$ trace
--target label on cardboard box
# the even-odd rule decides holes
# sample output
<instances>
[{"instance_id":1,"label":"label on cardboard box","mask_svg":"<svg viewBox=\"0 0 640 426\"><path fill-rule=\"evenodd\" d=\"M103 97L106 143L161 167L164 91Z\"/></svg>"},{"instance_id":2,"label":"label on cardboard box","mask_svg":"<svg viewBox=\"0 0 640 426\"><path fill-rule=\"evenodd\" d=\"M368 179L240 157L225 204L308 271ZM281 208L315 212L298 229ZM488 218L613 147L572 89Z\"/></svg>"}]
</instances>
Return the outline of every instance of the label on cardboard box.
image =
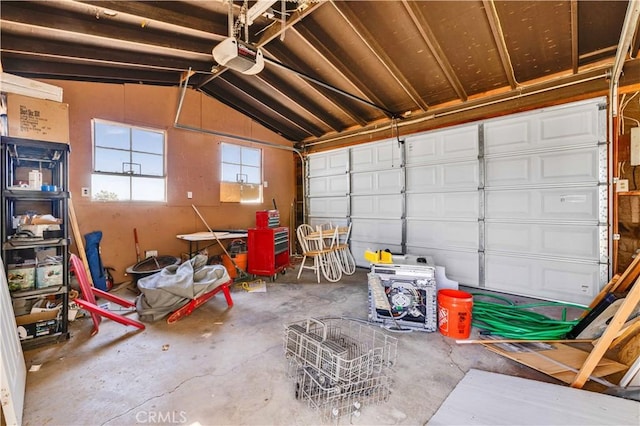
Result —
<instances>
[{"instance_id":1,"label":"label on cardboard box","mask_svg":"<svg viewBox=\"0 0 640 426\"><path fill-rule=\"evenodd\" d=\"M16 318L17 329L20 340L25 340L46 335L55 334L58 329L58 315L61 309L53 309L41 312L18 316Z\"/></svg>"},{"instance_id":2,"label":"label on cardboard box","mask_svg":"<svg viewBox=\"0 0 640 426\"><path fill-rule=\"evenodd\" d=\"M69 143L69 125L68 104L54 101L33 98L12 93L7 93L7 103L8 133L10 137L15 137L54 142Z\"/></svg>"}]
</instances>

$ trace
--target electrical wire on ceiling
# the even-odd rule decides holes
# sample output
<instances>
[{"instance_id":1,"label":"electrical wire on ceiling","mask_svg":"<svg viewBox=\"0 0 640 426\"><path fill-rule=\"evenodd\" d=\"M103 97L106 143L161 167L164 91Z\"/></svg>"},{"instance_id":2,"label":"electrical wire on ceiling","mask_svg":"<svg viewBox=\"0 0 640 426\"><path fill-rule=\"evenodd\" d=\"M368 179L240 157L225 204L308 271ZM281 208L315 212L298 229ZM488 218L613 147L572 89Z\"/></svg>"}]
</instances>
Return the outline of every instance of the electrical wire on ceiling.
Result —
<instances>
[{"instance_id":1,"label":"electrical wire on ceiling","mask_svg":"<svg viewBox=\"0 0 640 426\"><path fill-rule=\"evenodd\" d=\"M396 113L384 107L345 91L304 73L288 66L274 59L265 56L264 58L265 62L270 63L285 70L293 73L304 79L342 95L351 99L375 108L385 113L390 118L398 117Z\"/></svg>"}]
</instances>

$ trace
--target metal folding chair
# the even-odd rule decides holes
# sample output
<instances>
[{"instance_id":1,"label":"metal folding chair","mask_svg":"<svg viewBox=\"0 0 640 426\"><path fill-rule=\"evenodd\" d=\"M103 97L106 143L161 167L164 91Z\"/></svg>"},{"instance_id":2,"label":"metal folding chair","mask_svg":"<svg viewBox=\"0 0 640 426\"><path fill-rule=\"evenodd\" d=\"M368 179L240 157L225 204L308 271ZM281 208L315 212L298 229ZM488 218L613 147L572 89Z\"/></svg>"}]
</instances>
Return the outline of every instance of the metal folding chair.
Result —
<instances>
[{"instance_id":1,"label":"metal folding chair","mask_svg":"<svg viewBox=\"0 0 640 426\"><path fill-rule=\"evenodd\" d=\"M74 301L82 308L89 312L92 318L94 326L91 333L92 336L98 333L101 320L105 317L124 325L129 325L141 329L145 329L145 325L138 321L123 316L97 305L96 301L96 297L100 297L124 307L136 308L134 303L91 286L86 271L82 262L78 256L71 254L70 259L71 269L76 275L82 293L81 297Z\"/></svg>"}]
</instances>

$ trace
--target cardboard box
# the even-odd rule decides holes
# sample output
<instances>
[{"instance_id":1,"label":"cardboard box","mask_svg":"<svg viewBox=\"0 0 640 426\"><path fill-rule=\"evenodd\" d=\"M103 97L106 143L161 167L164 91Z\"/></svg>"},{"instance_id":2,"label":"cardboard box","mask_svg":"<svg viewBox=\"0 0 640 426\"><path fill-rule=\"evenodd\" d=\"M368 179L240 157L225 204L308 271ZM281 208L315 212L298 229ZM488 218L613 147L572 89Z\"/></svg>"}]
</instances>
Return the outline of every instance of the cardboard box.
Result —
<instances>
[{"instance_id":1,"label":"cardboard box","mask_svg":"<svg viewBox=\"0 0 640 426\"><path fill-rule=\"evenodd\" d=\"M10 291L17 291L35 289L35 263L33 264L20 264L8 265L8 274L7 279Z\"/></svg>"},{"instance_id":2,"label":"cardboard box","mask_svg":"<svg viewBox=\"0 0 640 426\"><path fill-rule=\"evenodd\" d=\"M12 93L6 93L7 103L8 136L45 141L65 143L69 143L69 121L68 104L47 100L33 98Z\"/></svg>"},{"instance_id":3,"label":"cardboard box","mask_svg":"<svg viewBox=\"0 0 640 426\"><path fill-rule=\"evenodd\" d=\"M36 268L36 280L35 284L38 289L54 286L61 286L63 283L63 264L50 264L48 265L38 265Z\"/></svg>"},{"instance_id":4,"label":"cardboard box","mask_svg":"<svg viewBox=\"0 0 640 426\"><path fill-rule=\"evenodd\" d=\"M30 313L33 306L37 301L37 299L13 298L12 297L12 302L14 314L16 316L26 315Z\"/></svg>"},{"instance_id":5,"label":"cardboard box","mask_svg":"<svg viewBox=\"0 0 640 426\"><path fill-rule=\"evenodd\" d=\"M63 98L63 89L60 87L15 75L4 72L0 72L0 92L14 93L35 98L46 99L58 102L62 102Z\"/></svg>"},{"instance_id":6,"label":"cardboard box","mask_svg":"<svg viewBox=\"0 0 640 426\"><path fill-rule=\"evenodd\" d=\"M20 340L26 340L47 335L55 334L57 332L60 323L58 317L61 309L58 308L45 311L16 317L17 330Z\"/></svg>"}]
</instances>

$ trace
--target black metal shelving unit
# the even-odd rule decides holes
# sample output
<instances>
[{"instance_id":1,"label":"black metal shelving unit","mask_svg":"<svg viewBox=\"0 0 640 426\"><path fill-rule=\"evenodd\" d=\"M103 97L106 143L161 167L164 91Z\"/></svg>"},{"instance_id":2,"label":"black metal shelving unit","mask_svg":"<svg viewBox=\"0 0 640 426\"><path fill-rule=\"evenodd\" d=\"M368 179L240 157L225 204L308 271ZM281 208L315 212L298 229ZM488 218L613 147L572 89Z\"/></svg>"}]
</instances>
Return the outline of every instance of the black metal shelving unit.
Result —
<instances>
[{"instance_id":1,"label":"black metal shelving unit","mask_svg":"<svg viewBox=\"0 0 640 426\"><path fill-rule=\"evenodd\" d=\"M69 275L68 168L69 144L1 136L0 140L2 160L2 172L0 179L2 210L2 225L0 229L1 253L8 281L12 270L10 265L23 264L25 260L35 260L39 251L46 250L60 260L62 274L60 283L39 288L38 283L38 265L34 265L34 287L15 289L10 292L22 345L24 349L68 339ZM30 213L41 215L51 215L57 219L61 219L60 230L56 235L37 236L32 238L17 237L19 217L24 217ZM43 320L30 323L20 324L31 317L23 316L29 314L28 307L41 300L62 306L56 320ZM19 181L23 181L29 170L40 170L47 185L55 186L55 190L44 191L34 188L20 186Z\"/></svg>"}]
</instances>

